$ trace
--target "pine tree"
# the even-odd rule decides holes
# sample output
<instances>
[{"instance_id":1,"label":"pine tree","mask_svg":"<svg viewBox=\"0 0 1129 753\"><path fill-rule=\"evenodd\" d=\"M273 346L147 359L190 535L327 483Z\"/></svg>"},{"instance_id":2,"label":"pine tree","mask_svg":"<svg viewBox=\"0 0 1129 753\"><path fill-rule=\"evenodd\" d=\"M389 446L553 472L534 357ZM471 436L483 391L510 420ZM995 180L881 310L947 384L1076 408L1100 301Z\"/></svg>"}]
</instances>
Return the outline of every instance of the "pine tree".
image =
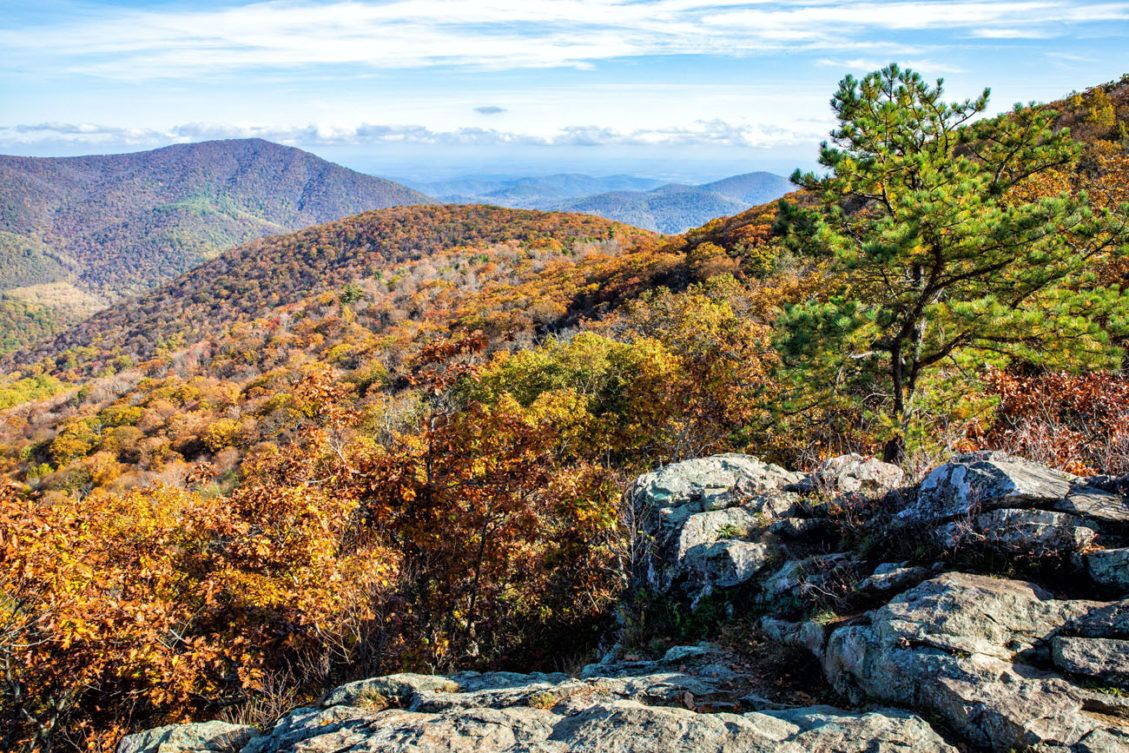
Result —
<instances>
[{"instance_id":1,"label":"pine tree","mask_svg":"<svg viewBox=\"0 0 1129 753\"><path fill-rule=\"evenodd\" d=\"M1081 151L1066 129L1054 129L1055 112L1039 106L1020 106L998 118L976 120L988 108L989 90L965 102L945 103L942 81L931 87L917 73L892 65L862 78L844 77L831 103L840 124L821 148L819 163L829 171L822 175L798 172L792 178L820 201L815 207L784 205L780 222L788 243L800 254L825 258L837 288L834 296L790 308L785 317L784 354L811 364L822 360L841 376L845 368L868 372L883 380L893 427L884 452L888 460L900 459L924 373L944 363L975 354L1022 358L1030 362L1088 364L1116 357L1102 318L1128 302L1120 289L1086 289L1085 272L1096 256L1125 252L1128 207L1096 212L1083 195L1057 195L1024 202L1016 191L1051 170L1070 170Z\"/></svg>"}]
</instances>

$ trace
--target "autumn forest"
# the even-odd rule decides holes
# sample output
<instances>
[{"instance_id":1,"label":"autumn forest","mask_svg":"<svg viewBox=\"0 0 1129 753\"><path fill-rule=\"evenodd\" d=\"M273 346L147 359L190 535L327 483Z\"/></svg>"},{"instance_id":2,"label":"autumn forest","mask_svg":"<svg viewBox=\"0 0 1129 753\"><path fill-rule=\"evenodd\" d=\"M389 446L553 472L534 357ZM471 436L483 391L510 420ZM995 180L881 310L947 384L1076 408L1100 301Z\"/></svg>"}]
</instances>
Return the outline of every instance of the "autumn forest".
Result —
<instances>
[{"instance_id":1,"label":"autumn forest","mask_svg":"<svg viewBox=\"0 0 1129 753\"><path fill-rule=\"evenodd\" d=\"M0 744L4 750L112 750L125 732L203 717L260 724L342 682L383 673L479 669L568 670L588 662L611 633L626 629L640 644L708 631L703 614L655 619L661 606L631 583L634 522L621 500L631 478L662 465L719 452L743 452L799 470L848 452L881 457L915 477L958 451L1002 448L1077 474L1129 474L1129 253L1129 78L987 118L989 95L953 103L939 86L894 65L861 78L845 77L832 99L838 124L819 154L820 169L793 175L794 191L782 199L677 235L664 235L589 215L411 201L280 234L234 233L243 246L172 261L182 273L166 284L13 340L0 387Z\"/></svg>"}]
</instances>

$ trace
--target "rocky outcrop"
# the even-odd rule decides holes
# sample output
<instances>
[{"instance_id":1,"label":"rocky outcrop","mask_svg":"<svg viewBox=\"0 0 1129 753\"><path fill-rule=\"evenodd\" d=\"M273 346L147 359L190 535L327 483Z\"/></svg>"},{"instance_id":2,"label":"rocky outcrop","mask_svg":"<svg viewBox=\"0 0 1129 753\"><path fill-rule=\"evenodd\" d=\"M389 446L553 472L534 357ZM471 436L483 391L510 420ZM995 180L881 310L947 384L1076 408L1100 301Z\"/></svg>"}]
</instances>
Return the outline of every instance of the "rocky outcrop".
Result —
<instances>
[{"instance_id":1,"label":"rocky outcrop","mask_svg":"<svg viewBox=\"0 0 1129 753\"><path fill-rule=\"evenodd\" d=\"M1129 500L1126 479L1079 478L1000 453L972 453L936 468L917 489L905 488L900 470L861 455L831 459L807 477L743 455L722 455L671 465L638 479L626 496L638 530L635 582L691 610L711 596L726 605L753 644L780 657L803 656L804 680L820 694L780 693L771 669L758 668L752 654L707 643L673 648L652 660L628 655L619 647L577 675L462 672L446 676L399 674L361 680L336 688L318 705L293 710L262 730L214 722L160 728L125 738L119 753L327 753L340 751L529 753L702 751L737 752L1045 751L1049 753L1129 753Z\"/></svg>"},{"instance_id":2,"label":"rocky outcrop","mask_svg":"<svg viewBox=\"0 0 1129 753\"><path fill-rule=\"evenodd\" d=\"M1069 495L1074 476L998 452L977 452L961 455L932 471L919 486L915 502L898 515L901 520L921 524L936 524L967 516L974 512L1013 507L1022 508L1041 503L1055 503Z\"/></svg>"},{"instance_id":3,"label":"rocky outcrop","mask_svg":"<svg viewBox=\"0 0 1129 753\"><path fill-rule=\"evenodd\" d=\"M946 551L971 550L1010 556L1069 559L1096 583L1129 590L1129 558L1118 553L1129 541L1129 503L1123 494L1099 487L1120 488L1120 480L1084 479L997 451L964 454L933 470L917 489L914 501L899 512L895 522L908 532L927 532L933 543Z\"/></svg>"},{"instance_id":4,"label":"rocky outcrop","mask_svg":"<svg viewBox=\"0 0 1129 753\"><path fill-rule=\"evenodd\" d=\"M850 454L828 459L823 462L802 486L808 489L832 497L849 494L859 494L869 497L882 496L900 487L904 480L904 472L897 466L856 454Z\"/></svg>"},{"instance_id":5,"label":"rocky outcrop","mask_svg":"<svg viewBox=\"0 0 1129 753\"><path fill-rule=\"evenodd\" d=\"M681 591L695 603L718 588L732 588L748 581L776 555L776 541L768 526L788 512L798 502L798 495L785 489L802 481L803 476L746 455L726 454L674 464L638 478L627 495L641 528L637 570L647 586L661 593Z\"/></svg>"},{"instance_id":6,"label":"rocky outcrop","mask_svg":"<svg viewBox=\"0 0 1129 753\"><path fill-rule=\"evenodd\" d=\"M1110 661L1106 679L1120 678L1118 667L1129 669L1118 640L1069 637L1072 627L1108 605L1086 600L1061 600L1032 583L961 573L947 573L919 585L866 616L866 623L839 628L830 634L824 652L824 672L839 691L856 702L875 700L909 707L945 721L962 738L979 747L1002 751L1040 745L1078 751L1091 750L1093 740L1113 739L1129 747L1129 703L1122 709L1118 699L1067 680L1055 668L1076 674L1093 673L1103 658Z\"/></svg>"},{"instance_id":7,"label":"rocky outcrop","mask_svg":"<svg viewBox=\"0 0 1129 753\"><path fill-rule=\"evenodd\" d=\"M676 647L658 661L614 661L588 667L580 679L557 675L501 673L465 673L444 677L397 675L353 683L332 691L320 706L295 709L262 733L248 737L244 727L239 737L229 736L212 747L177 747L177 740L205 740L207 725L184 725L176 741L150 732L125 738L120 753L200 750L251 753L334 753L341 751L392 753L564 753L575 751L618 753L653 753L682 750L720 753L862 753L870 751L956 753L925 721L906 711L875 709L855 712L826 707L749 709L748 677L727 667L727 658L711 645Z\"/></svg>"}]
</instances>

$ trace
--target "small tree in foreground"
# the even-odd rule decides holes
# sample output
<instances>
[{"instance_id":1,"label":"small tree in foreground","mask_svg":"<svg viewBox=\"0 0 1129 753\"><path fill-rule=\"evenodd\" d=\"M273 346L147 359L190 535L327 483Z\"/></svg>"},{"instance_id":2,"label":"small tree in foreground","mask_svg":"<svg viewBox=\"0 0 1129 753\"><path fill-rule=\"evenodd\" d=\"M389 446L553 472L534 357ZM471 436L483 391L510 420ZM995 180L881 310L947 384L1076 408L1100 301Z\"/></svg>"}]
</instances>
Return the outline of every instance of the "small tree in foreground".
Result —
<instances>
[{"instance_id":1,"label":"small tree in foreground","mask_svg":"<svg viewBox=\"0 0 1129 753\"><path fill-rule=\"evenodd\" d=\"M835 294L789 308L784 318L784 353L792 359L802 359L805 370L825 367L843 384L845 371L871 373L871 381L881 381L893 428L884 452L888 460L900 460L924 374L946 362L959 365L970 357L1018 357L1033 363L1084 366L1117 361L1107 327L1129 301L1120 289L1086 286L1087 267L1099 256L1125 251L1127 207L1095 211L1084 195L1061 194L1024 201L1020 190L1050 171L1069 169L1080 150L1067 131L1053 129L1055 112L1037 106L1021 107L995 119L974 120L987 109L989 91L966 102L945 103L941 81L931 87L916 73L893 65L862 78L844 77L831 103L840 124L822 147L819 162L830 171L825 175L797 172L792 179L821 201L814 209L784 205L780 222L789 243L802 254L827 258Z\"/></svg>"}]
</instances>

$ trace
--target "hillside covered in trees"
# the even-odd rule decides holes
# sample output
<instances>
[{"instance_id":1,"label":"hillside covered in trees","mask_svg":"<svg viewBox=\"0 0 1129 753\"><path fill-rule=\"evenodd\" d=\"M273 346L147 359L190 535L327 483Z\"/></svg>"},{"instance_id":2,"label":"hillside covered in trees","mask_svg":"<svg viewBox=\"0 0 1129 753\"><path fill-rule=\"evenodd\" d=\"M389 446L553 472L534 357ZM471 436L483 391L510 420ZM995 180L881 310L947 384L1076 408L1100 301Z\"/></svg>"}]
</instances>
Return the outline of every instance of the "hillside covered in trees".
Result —
<instances>
[{"instance_id":1,"label":"hillside covered in trees","mask_svg":"<svg viewBox=\"0 0 1129 753\"><path fill-rule=\"evenodd\" d=\"M68 158L33 158L0 156L0 344L0 349L33 342L42 334L49 334L120 298L149 290L227 249L252 239L318 224L370 209L431 202L429 198L404 186L349 170L299 150L256 139L178 145L147 152Z\"/></svg>"},{"instance_id":2,"label":"hillside covered in trees","mask_svg":"<svg viewBox=\"0 0 1129 753\"><path fill-rule=\"evenodd\" d=\"M1129 473L1129 386L1124 375L1129 227L1129 81L1099 86L1048 107L1030 106L989 119L987 97L952 104L914 73L890 67L861 81L845 78L833 101L840 124L821 153L822 173L795 176L802 192L670 238L587 216L476 207L414 207L382 210L241 246L139 300L110 308L45 345L14 355L1 394L0 456L7 479L0 505L0 662L7 747L111 748L126 730L205 716L262 722L342 681L384 672L513 667L552 669L588 660L626 588L637 526L620 502L628 480L659 465L717 452L741 451L799 469L840 453L884 454L914 479L957 450L1002 447L1078 474ZM684 635L720 622L707 612L669 612L663 625ZM621 625L641 647L665 629L632 621Z\"/></svg>"}]
</instances>

